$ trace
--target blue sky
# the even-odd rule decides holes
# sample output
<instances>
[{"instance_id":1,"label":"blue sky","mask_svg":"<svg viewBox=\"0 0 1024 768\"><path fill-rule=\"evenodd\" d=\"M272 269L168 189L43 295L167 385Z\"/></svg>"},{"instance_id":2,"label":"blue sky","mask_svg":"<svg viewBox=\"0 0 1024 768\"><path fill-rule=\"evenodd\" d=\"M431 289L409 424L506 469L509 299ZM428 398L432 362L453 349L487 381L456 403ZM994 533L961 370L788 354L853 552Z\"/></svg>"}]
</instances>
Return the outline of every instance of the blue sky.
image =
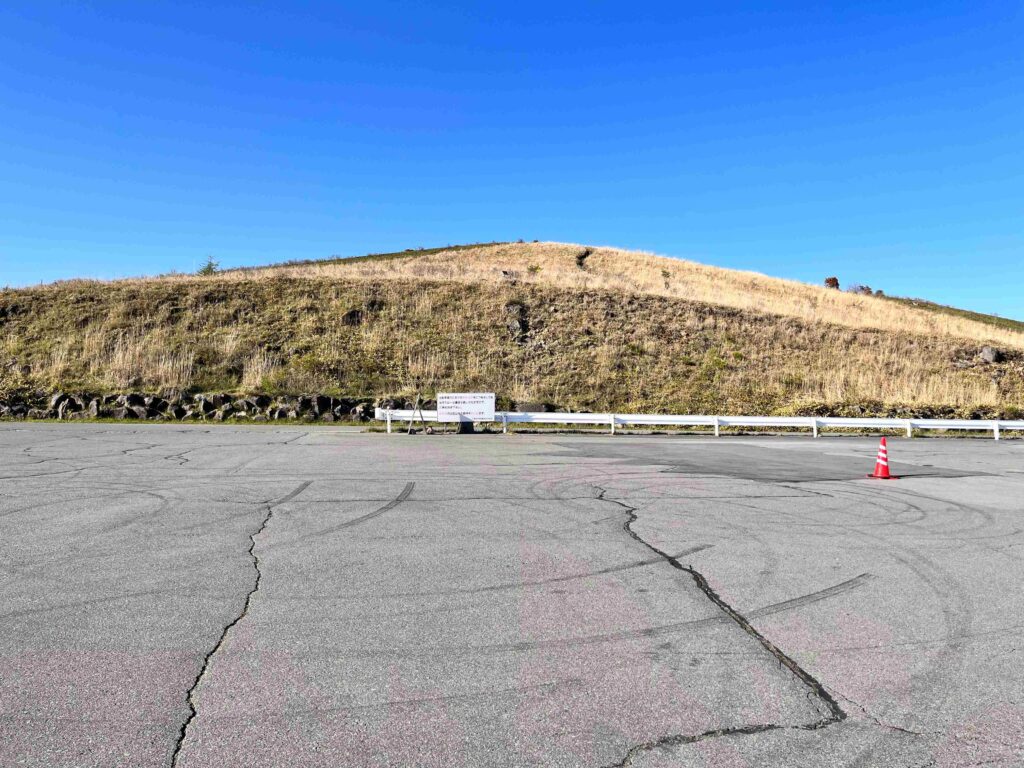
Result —
<instances>
[{"instance_id":1,"label":"blue sky","mask_svg":"<svg viewBox=\"0 0 1024 768\"><path fill-rule=\"evenodd\" d=\"M0 5L0 284L21 285L75 276L107 277L192 270L210 253L225 266L491 240L542 239L636 248L814 282L827 276L1003 315L1024 318L1024 7L1019 2L751 3L368 3L35 2Z\"/></svg>"}]
</instances>

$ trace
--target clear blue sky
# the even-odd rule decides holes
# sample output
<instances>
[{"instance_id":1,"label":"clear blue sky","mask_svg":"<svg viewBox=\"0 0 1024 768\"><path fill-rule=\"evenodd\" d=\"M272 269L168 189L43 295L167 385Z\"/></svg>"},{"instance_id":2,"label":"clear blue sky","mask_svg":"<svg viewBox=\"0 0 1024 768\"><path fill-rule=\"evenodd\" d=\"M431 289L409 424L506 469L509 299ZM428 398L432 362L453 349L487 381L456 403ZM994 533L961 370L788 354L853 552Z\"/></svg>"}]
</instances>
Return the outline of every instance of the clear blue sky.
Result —
<instances>
[{"instance_id":1,"label":"clear blue sky","mask_svg":"<svg viewBox=\"0 0 1024 768\"><path fill-rule=\"evenodd\" d=\"M402 2L316 3L14 2L0 5L0 284L20 285L72 276L108 277L192 269L209 253L227 266L465 242L523 238L617 245L816 282L826 277L1024 318L1024 6L1020 2L708 3L541 2L489 3Z\"/></svg>"}]
</instances>

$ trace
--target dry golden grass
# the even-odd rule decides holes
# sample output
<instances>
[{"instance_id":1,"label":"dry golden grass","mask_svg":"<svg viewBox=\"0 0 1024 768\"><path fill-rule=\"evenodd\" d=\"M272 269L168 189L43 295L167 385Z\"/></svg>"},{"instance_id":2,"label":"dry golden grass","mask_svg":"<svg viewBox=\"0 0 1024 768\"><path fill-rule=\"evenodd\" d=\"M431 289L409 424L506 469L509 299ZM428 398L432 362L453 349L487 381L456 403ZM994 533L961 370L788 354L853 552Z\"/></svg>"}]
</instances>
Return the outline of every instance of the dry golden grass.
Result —
<instances>
[{"instance_id":1,"label":"dry golden grass","mask_svg":"<svg viewBox=\"0 0 1024 768\"><path fill-rule=\"evenodd\" d=\"M785 413L898 413L914 408L923 415L1010 413L1024 406L1024 356L1019 332L900 304L659 257L595 248L579 269L576 259L582 247L556 244L514 244L376 260L228 272L212 277L177 277L101 282L78 281L0 293L0 394L60 389L107 391L210 390L294 393L319 391L342 396L406 396L443 390L494 390L503 404L542 400L571 409L626 412ZM987 366L976 358L980 345L991 341L1009 351L1008 361ZM530 329L518 340L508 329L510 302L522 306ZM362 311L361 323L342 322L353 309Z\"/></svg>"},{"instance_id":2,"label":"dry golden grass","mask_svg":"<svg viewBox=\"0 0 1024 768\"><path fill-rule=\"evenodd\" d=\"M1024 333L871 296L857 295L753 273L720 268L647 253L608 248L593 248L582 270L575 259L585 246L555 243L511 243L378 260L360 260L222 272L221 277L236 280L256 280L283 276L335 279L387 280L412 278L472 283L499 283L509 280L502 274L510 272L518 282L581 290L596 290L676 298L848 327L925 335L937 335L1024 348Z\"/></svg>"}]
</instances>

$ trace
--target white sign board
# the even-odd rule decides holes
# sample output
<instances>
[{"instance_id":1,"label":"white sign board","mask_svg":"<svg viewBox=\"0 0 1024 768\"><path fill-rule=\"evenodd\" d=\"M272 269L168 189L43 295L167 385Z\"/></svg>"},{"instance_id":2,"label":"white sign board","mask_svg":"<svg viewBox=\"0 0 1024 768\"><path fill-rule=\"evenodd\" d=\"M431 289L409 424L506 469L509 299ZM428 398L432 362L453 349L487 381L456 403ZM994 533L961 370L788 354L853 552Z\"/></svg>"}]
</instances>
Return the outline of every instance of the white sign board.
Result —
<instances>
[{"instance_id":1,"label":"white sign board","mask_svg":"<svg viewBox=\"0 0 1024 768\"><path fill-rule=\"evenodd\" d=\"M495 393L437 393L437 421L442 422L490 422L495 420Z\"/></svg>"}]
</instances>

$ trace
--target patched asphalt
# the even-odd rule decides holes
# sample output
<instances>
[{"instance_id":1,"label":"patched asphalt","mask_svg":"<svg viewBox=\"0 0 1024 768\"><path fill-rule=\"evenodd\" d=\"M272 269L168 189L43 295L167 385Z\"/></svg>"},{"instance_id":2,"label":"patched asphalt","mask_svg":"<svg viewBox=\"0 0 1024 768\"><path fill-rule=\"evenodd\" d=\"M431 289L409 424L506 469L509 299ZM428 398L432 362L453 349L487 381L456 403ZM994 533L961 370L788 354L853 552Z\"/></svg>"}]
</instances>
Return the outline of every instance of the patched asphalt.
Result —
<instances>
[{"instance_id":1,"label":"patched asphalt","mask_svg":"<svg viewBox=\"0 0 1024 768\"><path fill-rule=\"evenodd\" d=\"M93 766L951 766L1024 764L1024 589L1024 441L892 439L889 450L898 482L867 481L878 441L854 437L422 436L363 434L331 428L138 425L34 425L0 424L0 766Z\"/></svg>"}]
</instances>

